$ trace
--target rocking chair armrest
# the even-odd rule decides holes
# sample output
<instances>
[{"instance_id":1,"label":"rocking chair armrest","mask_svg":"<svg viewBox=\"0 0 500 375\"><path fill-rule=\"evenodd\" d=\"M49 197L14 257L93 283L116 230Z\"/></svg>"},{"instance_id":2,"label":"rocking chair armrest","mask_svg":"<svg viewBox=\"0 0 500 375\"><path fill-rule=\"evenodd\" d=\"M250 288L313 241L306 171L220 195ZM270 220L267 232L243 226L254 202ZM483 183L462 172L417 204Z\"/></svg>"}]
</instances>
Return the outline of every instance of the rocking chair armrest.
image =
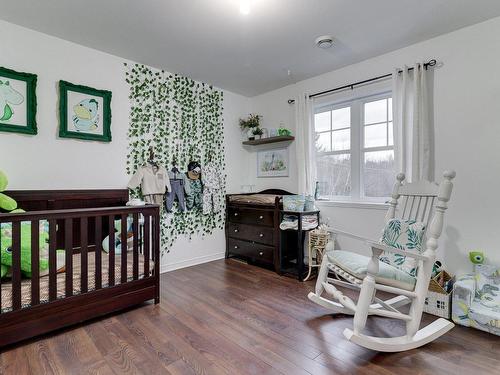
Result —
<instances>
[{"instance_id":1,"label":"rocking chair armrest","mask_svg":"<svg viewBox=\"0 0 500 375\"><path fill-rule=\"evenodd\" d=\"M384 251L402 255L419 260L425 260L429 259L425 256L417 252L412 252L400 249L390 246L388 246L379 242L367 240L366 243L372 248L372 252L375 249L382 250Z\"/></svg>"},{"instance_id":2,"label":"rocking chair armrest","mask_svg":"<svg viewBox=\"0 0 500 375\"><path fill-rule=\"evenodd\" d=\"M359 236L346 231L340 230L336 228L329 227L326 229L330 232L335 235L342 235L365 242L370 240L364 237Z\"/></svg>"}]
</instances>

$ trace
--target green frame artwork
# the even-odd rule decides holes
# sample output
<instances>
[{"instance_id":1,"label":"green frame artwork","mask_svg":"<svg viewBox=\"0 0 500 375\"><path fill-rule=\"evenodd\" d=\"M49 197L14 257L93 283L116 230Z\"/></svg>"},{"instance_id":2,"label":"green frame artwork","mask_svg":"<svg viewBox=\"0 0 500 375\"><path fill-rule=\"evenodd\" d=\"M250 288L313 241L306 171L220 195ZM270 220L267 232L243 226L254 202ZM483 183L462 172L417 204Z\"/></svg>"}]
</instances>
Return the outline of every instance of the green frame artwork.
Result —
<instances>
[{"instance_id":1,"label":"green frame artwork","mask_svg":"<svg viewBox=\"0 0 500 375\"><path fill-rule=\"evenodd\" d=\"M111 133L111 104L112 92L105 90L101 90L81 85L77 85L66 81L61 80L59 83L59 120L60 124L59 133L59 137L64 138L70 138L93 141L107 142L111 142L112 138Z\"/></svg>"},{"instance_id":2,"label":"green frame artwork","mask_svg":"<svg viewBox=\"0 0 500 375\"><path fill-rule=\"evenodd\" d=\"M37 104L36 94L37 74L19 72L2 67L0 67L0 131L33 135L37 134L36 114Z\"/></svg>"}]
</instances>

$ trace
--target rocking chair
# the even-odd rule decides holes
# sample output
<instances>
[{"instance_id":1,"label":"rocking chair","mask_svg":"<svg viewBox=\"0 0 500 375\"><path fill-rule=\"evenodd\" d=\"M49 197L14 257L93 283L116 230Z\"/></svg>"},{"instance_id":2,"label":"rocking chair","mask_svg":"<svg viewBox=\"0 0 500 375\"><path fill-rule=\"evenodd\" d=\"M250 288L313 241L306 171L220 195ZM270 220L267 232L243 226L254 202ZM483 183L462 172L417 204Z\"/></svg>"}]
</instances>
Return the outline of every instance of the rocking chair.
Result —
<instances>
[{"instance_id":1,"label":"rocking chair","mask_svg":"<svg viewBox=\"0 0 500 375\"><path fill-rule=\"evenodd\" d=\"M449 331L455 325L448 320L441 318L423 328L419 329L429 282L435 261L439 238L442 232L444 215L453 187L452 181L456 174L452 171L444 173L444 179L440 184L424 181L403 184L406 175L399 174L392 193L389 208L385 218L386 225L395 220L408 224L419 223L422 230L420 240L426 246L421 251L409 251L403 246L389 246L386 241L374 242L347 232L331 229L333 233L347 236L364 241L372 250L372 258L346 251L334 250L333 240L329 243L319 271L314 292L309 293L308 298L314 302L337 313L354 315L353 330L346 328L343 333L347 339L368 349L385 352L397 352L413 349L429 343ZM406 321L406 335L398 337L375 337L363 334L368 315L376 315ZM416 267L410 272L393 264L381 260L381 255L395 255L400 259L410 259ZM337 289L335 285L346 287L360 291L357 303ZM398 295L385 301L376 297L376 290ZM409 314L401 313L397 308L410 303ZM321 296L324 292L333 297L337 302ZM401 215L396 218L396 211ZM330 271L334 277L329 276Z\"/></svg>"}]
</instances>

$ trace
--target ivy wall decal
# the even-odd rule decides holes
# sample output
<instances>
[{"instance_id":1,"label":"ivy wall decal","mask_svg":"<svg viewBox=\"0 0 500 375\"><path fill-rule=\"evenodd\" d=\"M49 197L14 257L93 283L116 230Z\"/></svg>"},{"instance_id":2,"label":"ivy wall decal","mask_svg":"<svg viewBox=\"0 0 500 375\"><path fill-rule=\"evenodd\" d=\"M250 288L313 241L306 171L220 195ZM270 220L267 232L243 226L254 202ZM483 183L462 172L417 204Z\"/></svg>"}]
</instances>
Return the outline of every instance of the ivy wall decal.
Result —
<instances>
[{"instance_id":1,"label":"ivy wall decal","mask_svg":"<svg viewBox=\"0 0 500 375\"><path fill-rule=\"evenodd\" d=\"M225 197L225 167L222 110L223 112L223 92L205 84L197 82L185 77L155 70L142 64L126 64L125 80L129 84L130 116L128 139L127 174L132 175L138 168L146 163L150 146L154 149L156 161L170 170L174 162L184 172L189 161L199 161L203 167L207 162L212 162L223 171L224 180L222 189L218 193ZM199 210L180 212L175 205L172 213L167 213L163 206L161 210L161 243L162 253L168 252L178 237L184 235L190 238L193 234L210 235L216 229L223 229L225 215L224 210L209 214L204 214ZM141 198L140 188L131 191L131 196Z\"/></svg>"}]
</instances>

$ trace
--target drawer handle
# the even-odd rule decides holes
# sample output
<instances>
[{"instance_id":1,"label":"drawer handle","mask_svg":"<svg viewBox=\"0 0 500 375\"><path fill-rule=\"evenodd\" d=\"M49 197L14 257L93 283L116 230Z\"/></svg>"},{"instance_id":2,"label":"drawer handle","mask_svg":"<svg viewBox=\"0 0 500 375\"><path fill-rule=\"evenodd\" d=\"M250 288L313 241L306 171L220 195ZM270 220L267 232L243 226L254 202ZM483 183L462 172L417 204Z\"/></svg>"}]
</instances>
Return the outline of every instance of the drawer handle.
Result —
<instances>
[{"instance_id":1,"label":"drawer handle","mask_svg":"<svg viewBox=\"0 0 500 375\"><path fill-rule=\"evenodd\" d=\"M263 218L262 214L260 217L259 215L259 219L262 220Z\"/></svg>"},{"instance_id":2,"label":"drawer handle","mask_svg":"<svg viewBox=\"0 0 500 375\"><path fill-rule=\"evenodd\" d=\"M263 238L261 237L265 236L261 233L259 235L259 237Z\"/></svg>"},{"instance_id":3,"label":"drawer handle","mask_svg":"<svg viewBox=\"0 0 500 375\"><path fill-rule=\"evenodd\" d=\"M240 230L237 229L235 229L234 232L236 233Z\"/></svg>"},{"instance_id":4,"label":"drawer handle","mask_svg":"<svg viewBox=\"0 0 500 375\"><path fill-rule=\"evenodd\" d=\"M262 251L258 253L260 254L258 255L263 256L264 253Z\"/></svg>"},{"instance_id":5,"label":"drawer handle","mask_svg":"<svg viewBox=\"0 0 500 375\"><path fill-rule=\"evenodd\" d=\"M236 249L240 248L236 245L233 247Z\"/></svg>"},{"instance_id":6,"label":"drawer handle","mask_svg":"<svg viewBox=\"0 0 500 375\"><path fill-rule=\"evenodd\" d=\"M238 216L238 213L236 212L235 211L234 216Z\"/></svg>"}]
</instances>

